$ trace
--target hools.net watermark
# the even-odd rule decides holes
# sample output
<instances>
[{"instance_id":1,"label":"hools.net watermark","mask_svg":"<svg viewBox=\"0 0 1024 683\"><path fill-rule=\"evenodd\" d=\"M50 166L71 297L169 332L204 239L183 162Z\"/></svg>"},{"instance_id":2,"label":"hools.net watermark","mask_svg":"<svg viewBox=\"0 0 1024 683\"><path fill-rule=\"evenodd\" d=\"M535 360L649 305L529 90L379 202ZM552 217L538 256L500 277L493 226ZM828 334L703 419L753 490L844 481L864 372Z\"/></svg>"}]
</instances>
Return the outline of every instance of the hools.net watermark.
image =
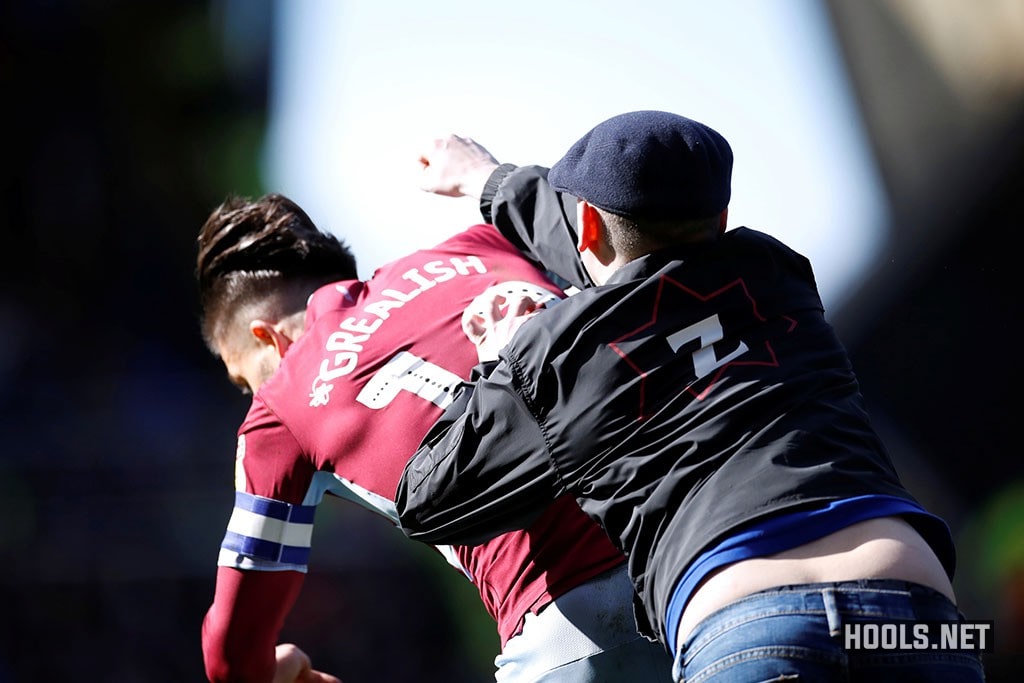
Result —
<instances>
[{"instance_id":1,"label":"hools.net watermark","mask_svg":"<svg viewBox=\"0 0 1024 683\"><path fill-rule=\"evenodd\" d=\"M910 651L933 650L993 652L994 621L961 621L957 622L897 622L843 623L843 649L854 650Z\"/></svg>"}]
</instances>

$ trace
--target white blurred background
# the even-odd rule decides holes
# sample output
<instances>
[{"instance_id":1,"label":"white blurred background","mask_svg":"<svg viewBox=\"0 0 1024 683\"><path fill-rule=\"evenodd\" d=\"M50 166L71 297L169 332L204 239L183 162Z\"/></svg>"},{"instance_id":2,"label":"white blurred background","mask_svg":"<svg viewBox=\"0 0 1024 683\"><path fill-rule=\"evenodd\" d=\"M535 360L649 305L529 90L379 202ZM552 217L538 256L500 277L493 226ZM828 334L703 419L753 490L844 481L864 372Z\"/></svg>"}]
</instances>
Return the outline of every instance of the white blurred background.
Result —
<instances>
[{"instance_id":1,"label":"white blurred background","mask_svg":"<svg viewBox=\"0 0 1024 683\"><path fill-rule=\"evenodd\" d=\"M475 138L503 162L551 165L586 131L609 116L636 109L662 109L700 120L727 136L736 156L729 227L745 225L774 234L812 259L826 306L837 304L877 253L888 210L823 4L812 0L709 2L702 0L596 0L585 4L542 0L484 4L476 0L442 0L429 3L307 0L279 3L271 75L269 129L263 167L267 185L293 197L323 226L350 242L366 278L375 267L412 249L428 246L480 219L474 203L429 196L417 190L417 154L435 136L452 131Z\"/></svg>"}]
</instances>

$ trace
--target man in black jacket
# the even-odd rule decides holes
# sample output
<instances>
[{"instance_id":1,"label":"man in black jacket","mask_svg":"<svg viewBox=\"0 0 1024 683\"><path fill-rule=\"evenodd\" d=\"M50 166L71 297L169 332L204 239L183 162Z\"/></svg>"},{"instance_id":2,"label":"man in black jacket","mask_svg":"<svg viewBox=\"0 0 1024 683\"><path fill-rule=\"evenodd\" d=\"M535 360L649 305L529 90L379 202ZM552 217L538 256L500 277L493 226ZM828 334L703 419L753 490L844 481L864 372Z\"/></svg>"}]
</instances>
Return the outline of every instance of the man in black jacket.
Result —
<instances>
[{"instance_id":1,"label":"man in black jacket","mask_svg":"<svg viewBox=\"0 0 1024 683\"><path fill-rule=\"evenodd\" d=\"M858 680L980 680L983 676L978 654L925 648L915 652L861 652L849 638L865 622L909 625L960 619L950 583L956 557L946 524L922 508L901 483L867 416L848 356L826 320L808 260L769 236L746 228L726 229L733 152L721 134L695 121L666 112L640 111L613 117L586 133L551 170L498 164L480 145L454 136L425 156L426 188L442 194L478 194L485 217L530 257L582 290L549 311L520 316L530 302L495 300L467 319L466 331L477 343L482 364L408 464L396 497L401 521L409 536L432 542L475 543L529 523L553 497L569 491L624 551L643 610L637 612L640 627L675 653L677 680L763 680L791 674L819 681L853 675Z\"/></svg>"}]
</instances>

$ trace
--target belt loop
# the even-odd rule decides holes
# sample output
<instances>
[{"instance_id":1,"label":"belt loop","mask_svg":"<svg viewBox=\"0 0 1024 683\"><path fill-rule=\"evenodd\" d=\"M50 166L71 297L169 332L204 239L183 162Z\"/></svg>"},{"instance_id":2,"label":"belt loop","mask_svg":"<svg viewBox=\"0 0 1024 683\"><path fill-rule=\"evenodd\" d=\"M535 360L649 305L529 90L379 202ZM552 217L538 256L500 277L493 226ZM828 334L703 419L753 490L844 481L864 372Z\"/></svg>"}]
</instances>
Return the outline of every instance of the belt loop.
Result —
<instances>
[{"instance_id":1,"label":"belt loop","mask_svg":"<svg viewBox=\"0 0 1024 683\"><path fill-rule=\"evenodd\" d=\"M821 590L830 637L839 637L841 630L841 617L836 600L834 588L826 588Z\"/></svg>"},{"instance_id":2,"label":"belt loop","mask_svg":"<svg viewBox=\"0 0 1024 683\"><path fill-rule=\"evenodd\" d=\"M681 643L677 643L675 655L672 668L672 679L678 683L684 683L684 678L683 674L684 664L685 646Z\"/></svg>"}]
</instances>

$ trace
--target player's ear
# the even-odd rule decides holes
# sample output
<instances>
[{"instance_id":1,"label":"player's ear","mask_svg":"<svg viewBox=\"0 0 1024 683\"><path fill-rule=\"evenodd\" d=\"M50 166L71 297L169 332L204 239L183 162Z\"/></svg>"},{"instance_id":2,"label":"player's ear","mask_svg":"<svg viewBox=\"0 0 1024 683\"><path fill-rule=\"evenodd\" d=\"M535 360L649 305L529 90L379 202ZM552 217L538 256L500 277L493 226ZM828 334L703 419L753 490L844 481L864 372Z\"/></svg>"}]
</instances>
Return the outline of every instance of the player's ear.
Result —
<instances>
[{"instance_id":1,"label":"player's ear","mask_svg":"<svg viewBox=\"0 0 1024 683\"><path fill-rule=\"evenodd\" d=\"M282 332L279 325L272 324L262 319L255 319L250 322L249 328L250 332L259 344L273 347L279 356L283 357L292 340Z\"/></svg>"},{"instance_id":2,"label":"player's ear","mask_svg":"<svg viewBox=\"0 0 1024 683\"><path fill-rule=\"evenodd\" d=\"M584 200L579 200L577 206L578 228L579 232L577 248L580 253L589 250L597 252L603 227L603 221L597 209Z\"/></svg>"}]
</instances>

